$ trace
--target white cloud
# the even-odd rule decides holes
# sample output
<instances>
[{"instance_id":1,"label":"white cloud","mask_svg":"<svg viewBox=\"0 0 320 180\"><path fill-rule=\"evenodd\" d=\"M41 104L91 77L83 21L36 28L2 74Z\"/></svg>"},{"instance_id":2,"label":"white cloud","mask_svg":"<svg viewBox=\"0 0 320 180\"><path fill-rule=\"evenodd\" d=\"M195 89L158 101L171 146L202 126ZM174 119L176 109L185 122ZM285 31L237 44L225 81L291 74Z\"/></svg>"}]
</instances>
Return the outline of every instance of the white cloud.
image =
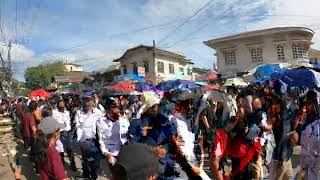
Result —
<instances>
[{"instance_id":1,"label":"white cloud","mask_svg":"<svg viewBox=\"0 0 320 180\"><path fill-rule=\"evenodd\" d=\"M11 57L12 61L16 62L27 61L33 58L34 54L34 52L30 49L24 46L25 45L17 44L12 44L11 51ZM8 53L8 48L7 44L1 43L1 54L2 56L6 61Z\"/></svg>"},{"instance_id":2,"label":"white cloud","mask_svg":"<svg viewBox=\"0 0 320 180\"><path fill-rule=\"evenodd\" d=\"M210 0L195 0L197 1L191 0L161 0L163 1L155 0L149 0L143 7L143 11L145 15L150 21L159 23L163 23L174 20L175 19L185 18L190 16L197 10L203 6L205 6L203 5L209 1Z\"/></svg>"},{"instance_id":3,"label":"white cloud","mask_svg":"<svg viewBox=\"0 0 320 180\"><path fill-rule=\"evenodd\" d=\"M247 28L251 29L255 29L268 28L279 26L303 26L311 28L315 31L315 35L313 40L315 43L314 47L320 48L320 25L319 21L320 17L319 11L320 7L320 0L303 0L305 1L298 0L269 0L265 2L265 7L269 16L267 16L258 22L251 23L247 21Z\"/></svg>"}]
</instances>

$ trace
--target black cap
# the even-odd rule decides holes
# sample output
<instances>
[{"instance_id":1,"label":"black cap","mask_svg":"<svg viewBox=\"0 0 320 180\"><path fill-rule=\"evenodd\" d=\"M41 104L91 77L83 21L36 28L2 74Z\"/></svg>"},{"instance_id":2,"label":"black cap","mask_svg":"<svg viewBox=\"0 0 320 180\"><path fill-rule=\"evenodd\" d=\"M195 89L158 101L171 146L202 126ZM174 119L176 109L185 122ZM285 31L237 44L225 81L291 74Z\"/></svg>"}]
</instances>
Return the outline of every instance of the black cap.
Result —
<instances>
[{"instance_id":1,"label":"black cap","mask_svg":"<svg viewBox=\"0 0 320 180\"><path fill-rule=\"evenodd\" d=\"M127 176L127 179L146 179L157 174L161 168L160 169L161 165L160 165L158 156L146 145L137 143L133 143L123 147L120 151L118 157L118 164L123 167L124 170Z\"/></svg>"},{"instance_id":2,"label":"black cap","mask_svg":"<svg viewBox=\"0 0 320 180\"><path fill-rule=\"evenodd\" d=\"M107 97L104 102L105 106L108 107L119 107L120 106L119 101L119 99L114 97Z\"/></svg>"}]
</instances>

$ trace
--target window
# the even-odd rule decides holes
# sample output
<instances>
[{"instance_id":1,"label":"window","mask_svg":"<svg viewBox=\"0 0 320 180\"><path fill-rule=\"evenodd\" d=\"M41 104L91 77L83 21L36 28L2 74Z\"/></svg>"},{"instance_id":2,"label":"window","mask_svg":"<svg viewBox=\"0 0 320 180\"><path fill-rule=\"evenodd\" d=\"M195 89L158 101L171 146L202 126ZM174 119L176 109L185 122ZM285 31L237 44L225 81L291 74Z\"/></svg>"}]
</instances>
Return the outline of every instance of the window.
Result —
<instances>
[{"instance_id":1,"label":"window","mask_svg":"<svg viewBox=\"0 0 320 180\"><path fill-rule=\"evenodd\" d=\"M169 72L170 74L174 74L175 73L174 70L174 65L173 64L169 64Z\"/></svg>"},{"instance_id":2,"label":"window","mask_svg":"<svg viewBox=\"0 0 320 180\"><path fill-rule=\"evenodd\" d=\"M313 64L318 64L318 59L316 58L310 58L310 63Z\"/></svg>"},{"instance_id":3,"label":"window","mask_svg":"<svg viewBox=\"0 0 320 180\"><path fill-rule=\"evenodd\" d=\"M223 51L223 54L226 66L227 65L235 65L236 63L236 61L235 50L230 50L232 51Z\"/></svg>"},{"instance_id":4,"label":"window","mask_svg":"<svg viewBox=\"0 0 320 180\"><path fill-rule=\"evenodd\" d=\"M127 74L127 66L125 65L123 65L123 74Z\"/></svg>"},{"instance_id":5,"label":"window","mask_svg":"<svg viewBox=\"0 0 320 180\"><path fill-rule=\"evenodd\" d=\"M252 63L258 63L263 62L262 53L262 48L254 48L250 50L251 53Z\"/></svg>"},{"instance_id":6,"label":"window","mask_svg":"<svg viewBox=\"0 0 320 180\"><path fill-rule=\"evenodd\" d=\"M149 65L147 61L144 61L145 74L146 73L150 72L149 71Z\"/></svg>"},{"instance_id":7,"label":"window","mask_svg":"<svg viewBox=\"0 0 320 180\"><path fill-rule=\"evenodd\" d=\"M180 71L183 76L184 74L184 68L182 67L180 67L179 70Z\"/></svg>"},{"instance_id":8,"label":"window","mask_svg":"<svg viewBox=\"0 0 320 180\"><path fill-rule=\"evenodd\" d=\"M134 74L138 74L138 68L137 63L132 63L133 68L133 72Z\"/></svg>"},{"instance_id":9,"label":"window","mask_svg":"<svg viewBox=\"0 0 320 180\"><path fill-rule=\"evenodd\" d=\"M187 75L192 75L192 68L187 68Z\"/></svg>"},{"instance_id":10,"label":"window","mask_svg":"<svg viewBox=\"0 0 320 180\"><path fill-rule=\"evenodd\" d=\"M157 64L158 72L160 73L164 73L164 63L162 62L158 62Z\"/></svg>"},{"instance_id":11,"label":"window","mask_svg":"<svg viewBox=\"0 0 320 180\"><path fill-rule=\"evenodd\" d=\"M282 45L277 45L277 57L279 61L285 61L284 46Z\"/></svg>"},{"instance_id":12,"label":"window","mask_svg":"<svg viewBox=\"0 0 320 180\"><path fill-rule=\"evenodd\" d=\"M307 52L308 50L308 48L306 44L293 44L292 47L293 57L294 59L303 58L308 58Z\"/></svg>"}]
</instances>

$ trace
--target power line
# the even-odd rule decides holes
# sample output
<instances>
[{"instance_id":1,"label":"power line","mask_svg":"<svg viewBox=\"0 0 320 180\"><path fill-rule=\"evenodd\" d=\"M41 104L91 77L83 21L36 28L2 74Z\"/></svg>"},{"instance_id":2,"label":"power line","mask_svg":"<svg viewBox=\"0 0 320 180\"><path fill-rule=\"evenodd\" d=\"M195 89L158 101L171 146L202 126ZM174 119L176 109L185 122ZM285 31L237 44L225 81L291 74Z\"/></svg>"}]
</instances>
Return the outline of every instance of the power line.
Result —
<instances>
[{"instance_id":1,"label":"power line","mask_svg":"<svg viewBox=\"0 0 320 180\"><path fill-rule=\"evenodd\" d=\"M51 57L55 58L58 56L56 55L62 54L68 51L82 47L88 46L88 45L109 39L120 36L124 36L129 35L133 33L135 33L142 32L147 30L152 29L163 27L173 24L177 23L179 21L171 21L169 22L155 25L147 26L142 28L138 28L131 31L120 33L116 33L108 36L104 38L96 39L98 40L89 41L64 49L55 54L55 57L51 56Z\"/></svg>"},{"instance_id":2,"label":"power line","mask_svg":"<svg viewBox=\"0 0 320 180\"><path fill-rule=\"evenodd\" d=\"M200 12L208 6L214 1L212 0L211 0L207 2L204 6L199 9L193 14L178 26L173 30L171 31L159 41L158 40L158 44L159 44L170 36L170 35L178 30L187 23Z\"/></svg>"},{"instance_id":3,"label":"power line","mask_svg":"<svg viewBox=\"0 0 320 180\"><path fill-rule=\"evenodd\" d=\"M203 28L207 27L210 23L209 22L202 26L201 26L194 31L193 31L185 36L185 37L172 43L172 44L169 43L163 46L163 48L170 48L182 42L198 39L209 38L213 38L209 36L205 37L203 37L189 38L193 35L197 33L203 29ZM287 14L283 14L275 15L265 14L267 15L260 15L256 16L255 14L254 18L260 17L300 17L300 15ZM222 17L214 18L217 19L224 19L233 18L239 16L244 15L247 13L243 13L239 14L223 15ZM301 17L310 18L319 18L320 20L320 16L303 16ZM229 34L223 34L226 35L231 35ZM234 8L234 6L230 7L233 8ZM224 35L220 35L218 36L222 36Z\"/></svg>"},{"instance_id":4,"label":"power line","mask_svg":"<svg viewBox=\"0 0 320 180\"><path fill-rule=\"evenodd\" d=\"M208 26L209 24L209 22L206 23L202 26L201 26L194 31L193 31L190 33L189 33L183 38L182 39L175 42L170 46L169 47L169 48L173 46L182 41L183 41L189 37L190 37L200 31L204 28ZM231 11L223 11L222 14L218 15L219 16L214 19L220 19L225 17L229 15L227 12L232 12L232 9L242 0L237 1L235 4L234 2L230 8L227 8Z\"/></svg>"},{"instance_id":5,"label":"power line","mask_svg":"<svg viewBox=\"0 0 320 180\"><path fill-rule=\"evenodd\" d=\"M40 0L38 2L36 11L33 15L31 19L30 25L27 30L26 33L27 38L28 36L29 35L32 33L33 27L37 18L38 18L40 12L41 6L43 2L44 1ZM30 7L30 1L28 2L29 4Z\"/></svg>"},{"instance_id":6,"label":"power line","mask_svg":"<svg viewBox=\"0 0 320 180\"><path fill-rule=\"evenodd\" d=\"M18 31L17 27L18 21L18 0L16 0L15 3L15 39L19 38L18 37Z\"/></svg>"}]
</instances>

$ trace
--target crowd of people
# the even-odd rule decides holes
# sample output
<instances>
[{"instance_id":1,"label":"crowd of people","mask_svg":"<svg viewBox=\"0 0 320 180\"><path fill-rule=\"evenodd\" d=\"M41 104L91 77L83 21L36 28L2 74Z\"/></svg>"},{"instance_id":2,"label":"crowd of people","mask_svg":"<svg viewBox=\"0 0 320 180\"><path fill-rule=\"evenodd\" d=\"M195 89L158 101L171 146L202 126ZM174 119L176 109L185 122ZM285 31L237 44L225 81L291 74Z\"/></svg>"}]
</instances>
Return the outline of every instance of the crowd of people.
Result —
<instances>
[{"instance_id":1,"label":"crowd of people","mask_svg":"<svg viewBox=\"0 0 320 180\"><path fill-rule=\"evenodd\" d=\"M287 87L280 82L269 82L264 84L254 84L247 87L227 87L225 91L219 90L210 90L216 92L210 94L209 90L171 90L160 95L154 92L145 92L139 95L107 96L99 96L91 92L85 92L81 95L59 95L47 99L35 98L18 98L11 106L12 116L17 123L17 131L21 133L23 137L25 150L29 153L30 159L34 164L34 168L42 180L53 179L66 179L70 178L64 169L67 165L73 172L78 170L75 158L75 149L79 148L81 153L82 171L82 178L97 179L101 171L101 161L106 161L112 174L109 178L114 179L227 179L260 179L264 178L282 180L295 178L300 179L315 180L320 178L320 102L320 96L317 89L310 89L302 87L296 88ZM295 146L301 146L300 159L300 169L294 174L292 164L293 150ZM211 174L203 170L206 158L210 163ZM219 95L226 98L217 98Z\"/></svg>"}]
</instances>

